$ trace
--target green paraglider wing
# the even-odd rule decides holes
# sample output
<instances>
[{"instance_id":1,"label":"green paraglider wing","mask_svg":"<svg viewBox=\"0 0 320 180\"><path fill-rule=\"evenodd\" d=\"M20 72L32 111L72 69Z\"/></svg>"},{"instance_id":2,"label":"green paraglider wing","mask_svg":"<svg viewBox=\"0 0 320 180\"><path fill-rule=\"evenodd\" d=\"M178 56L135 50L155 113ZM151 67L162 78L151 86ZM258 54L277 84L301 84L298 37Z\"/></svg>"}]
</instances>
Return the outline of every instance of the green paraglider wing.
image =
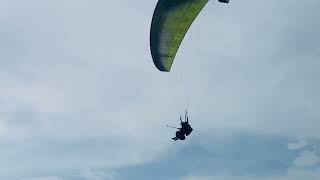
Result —
<instances>
[{"instance_id":1,"label":"green paraglider wing","mask_svg":"<svg viewBox=\"0 0 320 180\"><path fill-rule=\"evenodd\" d=\"M189 28L197 16L206 4L207 4L208 0L159 0L156 7L154 12L151 26L150 37L150 44L151 52L154 64L160 71L164 71L169 72L173 63L175 57L182 41Z\"/></svg>"}]
</instances>

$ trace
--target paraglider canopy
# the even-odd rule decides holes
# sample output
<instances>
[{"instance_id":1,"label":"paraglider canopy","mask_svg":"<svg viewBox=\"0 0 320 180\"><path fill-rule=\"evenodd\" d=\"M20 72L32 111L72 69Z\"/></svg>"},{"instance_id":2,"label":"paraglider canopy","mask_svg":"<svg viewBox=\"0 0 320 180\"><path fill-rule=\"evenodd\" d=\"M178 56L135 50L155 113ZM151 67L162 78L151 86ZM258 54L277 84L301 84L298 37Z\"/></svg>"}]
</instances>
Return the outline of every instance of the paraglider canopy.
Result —
<instances>
[{"instance_id":1,"label":"paraglider canopy","mask_svg":"<svg viewBox=\"0 0 320 180\"><path fill-rule=\"evenodd\" d=\"M161 71L169 72L172 66L175 57L182 41L189 28L198 15L204 7L207 4L208 0L159 0L156 6L153 16L150 33L150 47L153 60L156 67ZM219 0L219 2L225 3L229 3L229 0Z\"/></svg>"},{"instance_id":2,"label":"paraglider canopy","mask_svg":"<svg viewBox=\"0 0 320 180\"><path fill-rule=\"evenodd\" d=\"M185 35L192 23L205 5L207 4L208 0L159 0L155 9L153 16L150 33L150 47L153 60L154 64L160 71L164 71L169 72L171 68L174 59L181 43Z\"/></svg>"}]
</instances>

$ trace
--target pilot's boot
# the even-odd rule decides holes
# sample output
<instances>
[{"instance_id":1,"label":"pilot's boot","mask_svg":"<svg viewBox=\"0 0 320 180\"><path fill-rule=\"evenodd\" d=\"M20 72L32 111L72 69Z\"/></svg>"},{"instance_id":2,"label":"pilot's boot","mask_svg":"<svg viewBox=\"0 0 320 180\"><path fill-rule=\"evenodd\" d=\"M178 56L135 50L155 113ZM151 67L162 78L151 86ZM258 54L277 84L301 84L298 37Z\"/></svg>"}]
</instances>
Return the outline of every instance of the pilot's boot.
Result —
<instances>
[{"instance_id":1,"label":"pilot's boot","mask_svg":"<svg viewBox=\"0 0 320 180\"><path fill-rule=\"evenodd\" d=\"M175 141L179 140L178 139L178 137L171 138Z\"/></svg>"}]
</instances>

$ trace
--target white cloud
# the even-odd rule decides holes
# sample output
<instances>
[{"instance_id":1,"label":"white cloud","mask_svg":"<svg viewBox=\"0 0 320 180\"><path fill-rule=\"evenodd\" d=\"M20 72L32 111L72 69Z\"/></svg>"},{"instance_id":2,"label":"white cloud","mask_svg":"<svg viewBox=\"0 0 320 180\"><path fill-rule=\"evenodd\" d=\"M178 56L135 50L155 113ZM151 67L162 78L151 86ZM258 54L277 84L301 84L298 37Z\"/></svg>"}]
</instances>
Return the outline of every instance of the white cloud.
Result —
<instances>
[{"instance_id":1,"label":"white cloud","mask_svg":"<svg viewBox=\"0 0 320 180\"><path fill-rule=\"evenodd\" d=\"M300 138L297 142L289 143L288 145L288 149L291 150L298 150L304 148L307 144L305 140L301 139Z\"/></svg>"}]
</instances>

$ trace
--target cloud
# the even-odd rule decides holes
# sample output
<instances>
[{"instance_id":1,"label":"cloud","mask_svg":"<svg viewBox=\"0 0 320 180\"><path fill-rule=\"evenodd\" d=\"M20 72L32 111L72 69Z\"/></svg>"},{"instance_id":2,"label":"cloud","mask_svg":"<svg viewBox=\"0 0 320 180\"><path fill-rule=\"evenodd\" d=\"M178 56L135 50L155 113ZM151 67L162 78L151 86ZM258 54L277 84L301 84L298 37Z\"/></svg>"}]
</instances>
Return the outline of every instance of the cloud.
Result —
<instances>
[{"instance_id":1,"label":"cloud","mask_svg":"<svg viewBox=\"0 0 320 180\"><path fill-rule=\"evenodd\" d=\"M24 178L20 180L64 180L62 178L51 176L47 177L40 177L28 178Z\"/></svg>"},{"instance_id":2,"label":"cloud","mask_svg":"<svg viewBox=\"0 0 320 180\"><path fill-rule=\"evenodd\" d=\"M299 139L301 140L296 141L298 142L290 143L288 145L288 149L293 150L298 150L304 148L307 144L305 140Z\"/></svg>"},{"instance_id":3,"label":"cloud","mask_svg":"<svg viewBox=\"0 0 320 180\"><path fill-rule=\"evenodd\" d=\"M30 173L37 177L41 177L45 174L72 174L87 168L124 168L156 162L179 150L180 146L169 141L174 132L165 127L166 123L178 124L178 116L188 103L183 102L189 100L191 121L197 135L190 142L195 143L199 142L204 150L217 145L210 140L218 136L228 136L232 139L240 132L254 134L261 139L248 142L251 147L264 141L264 136L275 136L281 140L275 142L274 150L282 150L288 142L278 143L284 138L297 139L306 137L319 138L319 78L319 48L316 33L320 30L319 22L311 20L318 16L319 1L315 0L304 3L300 1L267 1L260 3L253 3L249 1L233 1L226 5L216 5L211 1L191 28L180 50L171 73L164 74L156 71L152 63L149 47L149 31L152 14L156 1L119 1L115 2L59 1L46 2L38 0L23 1L15 0L0 2L0 63L0 158L1 179L13 177L29 177ZM245 152L246 148L240 144L235 148L226 142L218 142L247 155L243 161L249 164L256 162ZM297 164L311 164L313 156L307 153L297 160ZM300 142L288 145L290 149L299 150L305 145ZM104 172L88 171L89 176L104 176ZM10 162L14 169L1 162ZM298 174L309 174L309 171L299 171ZM280 162L281 168L289 162ZM273 160L270 153L265 157ZM257 159L261 155L254 151ZM225 167L225 171L231 171L230 167ZM222 154L226 149L219 147Z\"/></svg>"},{"instance_id":4,"label":"cloud","mask_svg":"<svg viewBox=\"0 0 320 180\"><path fill-rule=\"evenodd\" d=\"M239 176L225 175L207 176L203 176L191 175L183 178L180 180L231 180L235 179L242 180L253 180L257 179L266 180L299 180L304 179L313 180L317 180L320 178L319 171L320 170L311 171L313 170L307 170L295 169L291 169L293 170L289 170L285 175L279 175L263 177L259 176L249 176L251 175L245 176Z\"/></svg>"},{"instance_id":5,"label":"cloud","mask_svg":"<svg viewBox=\"0 0 320 180\"><path fill-rule=\"evenodd\" d=\"M115 175L115 173L113 172L106 173L105 171L103 171L89 170L91 169L84 171L81 176L87 180L116 180Z\"/></svg>"},{"instance_id":6,"label":"cloud","mask_svg":"<svg viewBox=\"0 0 320 180\"><path fill-rule=\"evenodd\" d=\"M317 151L308 151L300 151L297 155L292 161L292 162L286 169L284 173L273 173L261 175L255 174L254 170L242 174L238 174L234 175L230 171L226 173L221 172L219 173L212 173L215 175L202 175L199 173L194 172L187 176L181 178L181 180L196 180L194 179L203 180L230 180L234 179L245 180L252 180L256 179L269 180L296 180L305 179L316 180L320 178L320 165L319 167L320 158ZM261 151L261 156L265 156L265 152ZM298 146L294 146L294 151L295 149ZM293 149L288 148L289 151ZM308 144L304 144L305 147Z\"/></svg>"},{"instance_id":7,"label":"cloud","mask_svg":"<svg viewBox=\"0 0 320 180\"><path fill-rule=\"evenodd\" d=\"M297 159L295 159L294 164L294 166L303 168L304 167L311 167L320 163L320 157L316 152L312 151L303 151Z\"/></svg>"},{"instance_id":8,"label":"cloud","mask_svg":"<svg viewBox=\"0 0 320 180\"><path fill-rule=\"evenodd\" d=\"M249 176L230 176L226 175L208 176L191 176L183 178L181 179L184 180L232 180L236 179L241 180L253 180L257 179L266 180L299 180L303 179L314 180L318 180L320 177L319 172L315 171L303 170L295 170L288 172L286 175L280 176L263 177Z\"/></svg>"}]
</instances>

